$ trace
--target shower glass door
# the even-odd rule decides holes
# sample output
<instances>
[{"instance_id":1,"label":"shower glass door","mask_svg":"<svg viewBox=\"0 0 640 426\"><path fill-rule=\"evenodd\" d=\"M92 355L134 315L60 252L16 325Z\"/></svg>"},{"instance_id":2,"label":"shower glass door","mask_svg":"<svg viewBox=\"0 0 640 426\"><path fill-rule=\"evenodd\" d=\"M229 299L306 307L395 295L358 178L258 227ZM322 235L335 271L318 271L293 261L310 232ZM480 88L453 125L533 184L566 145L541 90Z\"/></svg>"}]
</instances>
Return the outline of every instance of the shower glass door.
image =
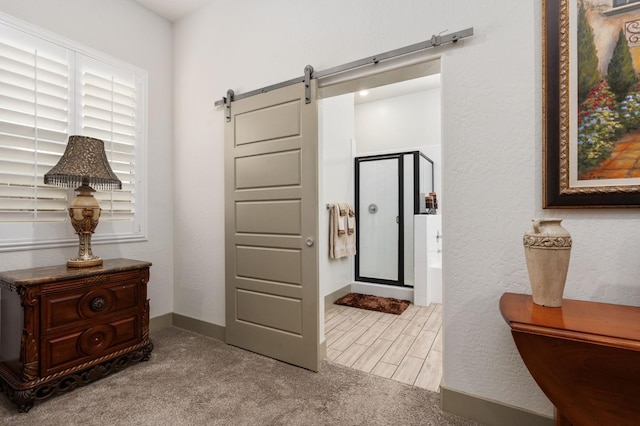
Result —
<instances>
[{"instance_id":1,"label":"shower glass door","mask_svg":"<svg viewBox=\"0 0 640 426\"><path fill-rule=\"evenodd\" d=\"M356 279L362 279L371 282L398 285L401 281L399 266L401 257L401 223L402 211L400 190L401 186L402 166L399 155L369 160L362 158L356 159L356 187L358 192L356 199L358 245L356 261Z\"/></svg>"}]
</instances>

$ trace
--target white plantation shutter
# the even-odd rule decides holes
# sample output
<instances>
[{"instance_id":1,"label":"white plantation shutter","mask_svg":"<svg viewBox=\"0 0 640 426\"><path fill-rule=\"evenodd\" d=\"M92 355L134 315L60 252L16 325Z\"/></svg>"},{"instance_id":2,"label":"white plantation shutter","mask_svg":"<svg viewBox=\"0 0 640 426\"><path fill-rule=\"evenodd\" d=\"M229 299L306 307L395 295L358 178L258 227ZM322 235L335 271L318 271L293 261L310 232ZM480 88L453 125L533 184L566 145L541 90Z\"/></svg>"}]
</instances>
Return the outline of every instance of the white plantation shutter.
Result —
<instances>
[{"instance_id":1,"label":"white plantation shutter","mask_svg":"<svg viewBox=\"0 0 640 426\"><path fill-rule=\"evenodd\" d=\"M80 122L81 134L104 140L105 150L112 169L122 182L122 190L109 192L98 192L94 195L99 200L102 210L101 220L131 220L135 212L136 148L139 130L138 125L139 110L138 106L139 82L132 73L118 73L111 69L105 69L104 65L85 57L80 66L82 103Z\"/></svg>"},{"instance_id":2,"label":"white plantation shutter","mask_svg":"<svg viewBox=\"0 0 640 426\"><path fill-rule=\"evenodd\" d=\"M67 50L33 37L3 28L0 41L0 221L61 221L66 219L67 197L68 191L63 188L52 188L43 184L43 176L58 160L65 148L70 119L69 114L70 60Z\"/></svg>"},{"instance_id":3,"label":"white plantation shutter","mask_svg":"<svg viewBox=\"0 0 640 426\"><path fill-rule=\"evenodd\" d=\"M102 208L102 216L92 242L144 239L145 205L141 190L144 167L146 82L147 76L143 71L10 18L0 14L0 250L78 243L68 219L68 203L75 195L72 190L43 184L43 177L59 160L65 149L69 135L76 134L103 139L111 167L123 184L122 190L94 193Z\"/></svg>"}]
</instances>

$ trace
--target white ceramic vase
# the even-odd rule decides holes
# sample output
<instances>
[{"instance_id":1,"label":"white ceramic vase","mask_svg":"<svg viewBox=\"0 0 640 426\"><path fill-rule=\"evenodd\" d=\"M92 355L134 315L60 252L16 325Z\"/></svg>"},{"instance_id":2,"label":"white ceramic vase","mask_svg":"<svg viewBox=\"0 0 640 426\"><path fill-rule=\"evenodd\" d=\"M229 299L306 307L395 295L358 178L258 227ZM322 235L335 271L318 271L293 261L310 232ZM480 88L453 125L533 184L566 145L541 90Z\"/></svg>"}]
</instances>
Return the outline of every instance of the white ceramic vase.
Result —
<instances>
[{"instance_id":1,"label":"white ceramic vase","mask_svg":"<svg viewBox=\"0 0 640 426\"><path fill-rule=\"evenodd\" d=\"M527 266L532 291L533 303L547 307L561 307L570 258L572 242L571 236L568 231L561 226L562 219L554 218L533 219L532 228L525 232L523 241Z\"/></svg>"}]
</instances>

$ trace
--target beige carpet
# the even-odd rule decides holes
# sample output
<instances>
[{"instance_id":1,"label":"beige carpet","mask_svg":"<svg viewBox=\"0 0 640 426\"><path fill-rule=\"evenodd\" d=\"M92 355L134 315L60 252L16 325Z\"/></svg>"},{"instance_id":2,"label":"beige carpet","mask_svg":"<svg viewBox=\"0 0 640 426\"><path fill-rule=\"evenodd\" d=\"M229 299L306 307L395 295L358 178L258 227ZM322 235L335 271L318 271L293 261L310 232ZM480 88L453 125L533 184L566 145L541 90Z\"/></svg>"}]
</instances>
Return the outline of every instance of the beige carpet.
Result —
<instances>
[{"instance_id":1,"label":"beige carpet","mask_svg":"<svg viewBox=\"0 0 640 426\"><path fill-rule=\"evenodd\" d=\"M472 425L477 424L440 411L438 394L326 362L322 363L320 373L315 373L229 346L216 340L176 328L168 328L151 335L155 346L150 362L137 364L92 384L36 404L29 413L19 414L4 395L0 393L0 424L7 425L232 425Z\"/></svg>"}]
</instances>

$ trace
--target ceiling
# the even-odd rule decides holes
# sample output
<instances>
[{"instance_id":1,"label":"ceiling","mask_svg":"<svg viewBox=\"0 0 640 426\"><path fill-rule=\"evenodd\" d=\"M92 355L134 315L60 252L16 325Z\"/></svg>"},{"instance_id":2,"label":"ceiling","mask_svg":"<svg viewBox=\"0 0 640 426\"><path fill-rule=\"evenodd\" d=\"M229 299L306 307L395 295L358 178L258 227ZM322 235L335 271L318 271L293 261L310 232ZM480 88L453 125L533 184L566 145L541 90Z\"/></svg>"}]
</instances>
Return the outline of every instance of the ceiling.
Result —
<instances>
[{"instance_id":1,"label":"ceiling","mask_svg":"<svg viewBox=\"0 0 640 426\"><path fill-rule=\"evenodd\" d=\"M204 5L210 2L210 0L134 0L139 4L161 16L171 22L174 22L183 17L198 9Z\"/></svg>"},{"instance_id":2,"label":"ceiling","mask_svg":"<svg viewBox=\"0 0 640 426\"><path fill-rule=\"evenodd\" d=\"M434 74L428 76L415 79L407 80L374 88L368 90L368 94L366 96L362 96L358 93L356 93L355 102L357 104L376 101L417 92L439 88L440 86L440 74Z\"/></svg>"}]
</instances>

